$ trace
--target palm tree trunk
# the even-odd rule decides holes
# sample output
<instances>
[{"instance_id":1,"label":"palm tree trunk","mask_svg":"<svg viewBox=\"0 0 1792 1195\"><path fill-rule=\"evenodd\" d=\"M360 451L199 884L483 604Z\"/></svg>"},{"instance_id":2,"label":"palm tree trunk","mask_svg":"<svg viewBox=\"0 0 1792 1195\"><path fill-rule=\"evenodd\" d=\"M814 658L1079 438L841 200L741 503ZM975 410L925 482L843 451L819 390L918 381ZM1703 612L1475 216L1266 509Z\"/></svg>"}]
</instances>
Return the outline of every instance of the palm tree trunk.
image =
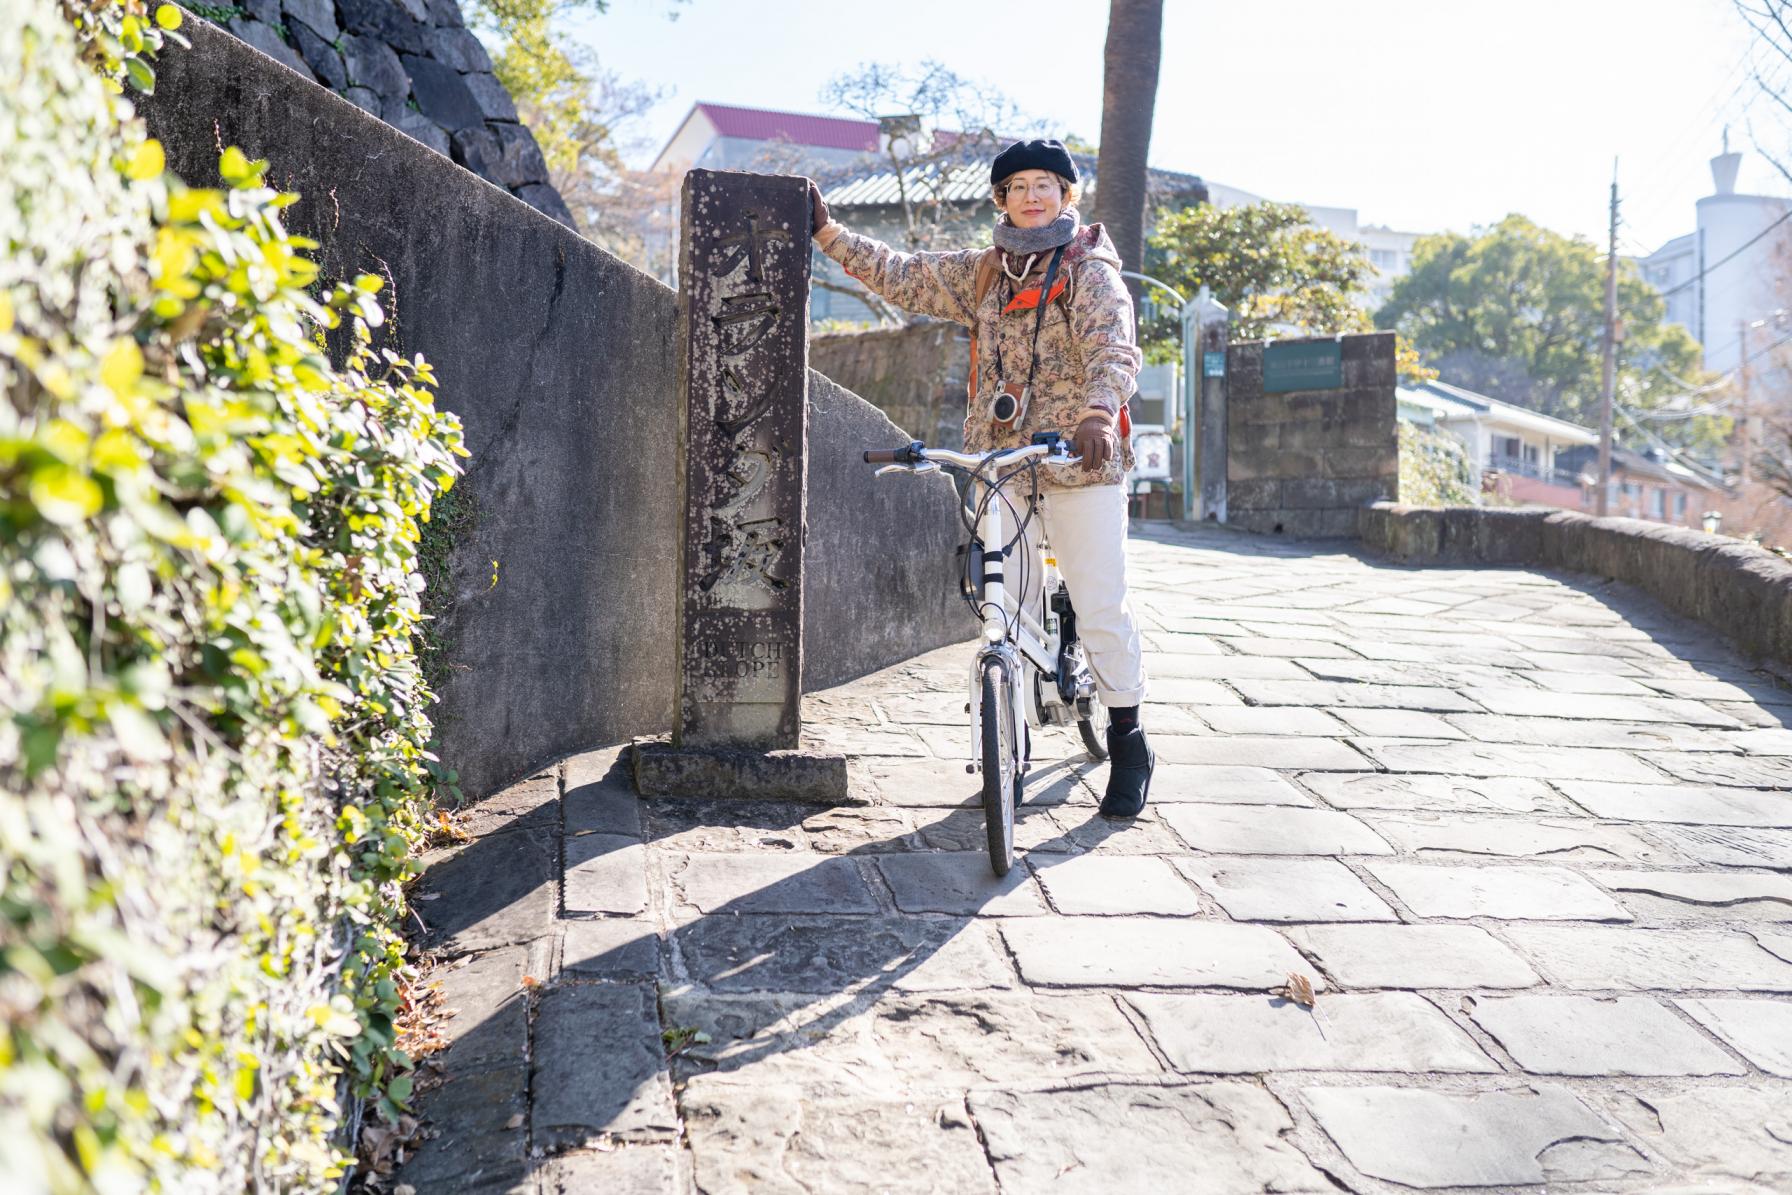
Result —
<instances>
[{"instance_id":1,"label":"palm tree trunk","mask_svg":"<svg viewBox=\"0 0 1792 1195\"><path fill-rule=\"evenodd\" d=\"M1161 56L1163 0L1110 0L1110 16L1104 52L1104 97L1097 170L1095 217L1104 223L1117 248L1125 269L1137 271L1142 267L1148 155ZM1136 306L1138 285L1131 284Z\"/></svg>"}]
</instances>

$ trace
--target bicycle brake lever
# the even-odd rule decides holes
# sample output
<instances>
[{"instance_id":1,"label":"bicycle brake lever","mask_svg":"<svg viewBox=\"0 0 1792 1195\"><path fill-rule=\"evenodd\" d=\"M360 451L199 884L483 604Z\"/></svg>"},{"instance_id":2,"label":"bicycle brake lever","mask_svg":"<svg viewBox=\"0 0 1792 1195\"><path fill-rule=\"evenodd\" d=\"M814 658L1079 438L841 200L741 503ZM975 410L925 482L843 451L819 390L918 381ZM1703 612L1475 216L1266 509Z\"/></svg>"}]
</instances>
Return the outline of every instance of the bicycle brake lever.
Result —
<instances>
[{"instance_id":1,"label":"bicycle brake lever","mask_svg":"<svg viewBox=\"0 0 1792 1195\"><path fill-rule=\"evenodd\" d=\"M895 464L886 464L876 470L875 476L880 477L887 474L899 472L906 472L910 471L910 467L905 465Z\"/></svg>"}]
</instances>

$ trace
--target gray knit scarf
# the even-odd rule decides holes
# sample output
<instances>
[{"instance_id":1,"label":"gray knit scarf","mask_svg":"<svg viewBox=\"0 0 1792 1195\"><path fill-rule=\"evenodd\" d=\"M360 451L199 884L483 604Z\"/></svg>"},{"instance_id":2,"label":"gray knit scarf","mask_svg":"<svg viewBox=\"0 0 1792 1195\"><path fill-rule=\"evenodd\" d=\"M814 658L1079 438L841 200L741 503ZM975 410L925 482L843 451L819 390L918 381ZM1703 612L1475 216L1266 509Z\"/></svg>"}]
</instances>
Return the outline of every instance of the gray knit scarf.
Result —
<instances>
[{"instance_id":1,"label":"gray knit scarf","mask_svg":"<svg viewBox=\"0 0 1792 1195\"><path fill-rule=\"evenodd\" d=\"M1078 213L1074 207L1067 207L1050 224L1035 228L1019 228L1009 223L1006 215L1001 216L994 228L993 239L996 246L1012 255L1028 255L1044 253L1068 243L1075 234L1079 223Z\"/></svg>"}]
</instances>

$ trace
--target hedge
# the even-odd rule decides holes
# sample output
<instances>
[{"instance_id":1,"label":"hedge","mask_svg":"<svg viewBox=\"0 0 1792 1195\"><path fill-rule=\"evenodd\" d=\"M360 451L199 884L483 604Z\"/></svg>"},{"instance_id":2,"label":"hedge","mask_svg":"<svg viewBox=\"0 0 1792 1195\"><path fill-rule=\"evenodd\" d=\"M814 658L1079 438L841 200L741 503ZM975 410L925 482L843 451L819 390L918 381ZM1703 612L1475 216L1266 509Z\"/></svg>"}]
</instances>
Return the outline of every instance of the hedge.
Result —
<instances>
[{"instance_id":1,"label":"hedge","mask_svg":"<svg viewBox=\"0 0 1792 1195\"><path fill-rule=\"evenodd\" d=\"M219 189L190 188L167 175L120 85L153 88L155 55L179 24L178 9L137 0L20 0L0 51L0 641L0 1186L9 1192L335 1190L351 1160L344 1148L364 1100L392 1117L409 1094L409 1063L396 1046L394 1020L405 961L398 928L433 785L449 778L428 754L430 694L412 648L421 623L418 528L466 455L457 419L434 408L430 366L376 346L378 280L327 283L280 215L297 197L264 186L265 164L225 148Z\"/></svg>"}]
</instances>

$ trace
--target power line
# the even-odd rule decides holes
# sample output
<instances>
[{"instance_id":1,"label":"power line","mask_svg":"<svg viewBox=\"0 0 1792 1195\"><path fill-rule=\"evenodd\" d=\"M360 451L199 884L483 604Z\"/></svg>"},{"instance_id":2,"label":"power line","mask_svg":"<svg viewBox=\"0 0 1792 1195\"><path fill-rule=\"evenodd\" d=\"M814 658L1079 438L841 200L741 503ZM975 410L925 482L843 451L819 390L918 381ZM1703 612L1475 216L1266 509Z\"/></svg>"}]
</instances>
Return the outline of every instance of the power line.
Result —
<instances>
[{"instance_id":1,"label":"power line","mask_svg":"<svg viewBox=\"0 0 1792 1195\"><path fill-rule=\"evenodd\" d=\"M1792 218L1792 206L1787 211L1768 225L1755 236L1716 262L1707 265L1692 277L1667 289L1660 292L1661 297L1665 298L1704 279L1709 273L1727 263L1758 242L1776 227Z\"/></svg>"}]
</instances>

